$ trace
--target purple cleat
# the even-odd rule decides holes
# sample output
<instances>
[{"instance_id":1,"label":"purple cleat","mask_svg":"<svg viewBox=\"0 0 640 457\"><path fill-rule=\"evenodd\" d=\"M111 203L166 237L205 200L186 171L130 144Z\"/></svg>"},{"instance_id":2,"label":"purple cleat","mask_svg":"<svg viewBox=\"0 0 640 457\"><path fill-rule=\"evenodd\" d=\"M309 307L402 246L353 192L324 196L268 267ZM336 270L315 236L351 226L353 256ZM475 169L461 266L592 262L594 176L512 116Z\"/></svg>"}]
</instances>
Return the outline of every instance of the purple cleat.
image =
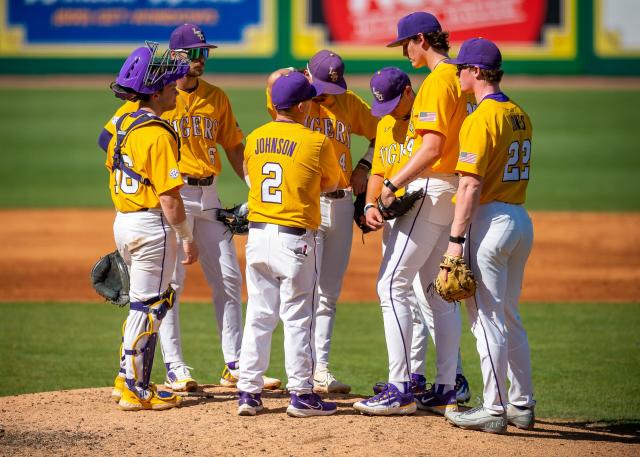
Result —
<instances>
[{"instance_id":1,"label":"purple cleat","mask_svg":"<svg viewBox=\"0 0 640 457\"><path fill-rule=\"evenodd\" d=\"M300 417L323 416L334 414L337 410L337 406L336 403L322 401L321 397L315 393L301 394L300 395L291 392L291 398L289 407L287 409L287 415L294 417Z\"/></svg>"},{"instance_id":2,"label":"purple cleat","mask_svg":"<svg viewBox=\"0 0 640 457\"><path fill-rule=\"evenodd\" d=\"M430 389L421 395L417 395L415 396L418 408L427 411L441 415L445 415L445 413L458 411L456 392L455 388L444 391L444 385L434 384Z\"/></svg>"},{"instance_id":3,"label":"purple cleat","mask_svg":"<svg viewBox=\"0 0 640 457\"><path fill-rule=\"evenodd\" d=\"M356 402L353 407L362 414L387 416L390 415L407 415L412 414L416 411L417 407L412 393L405 394L399 391L395 385L391 384L387 384L384 390L375 396L363 401Z\"/></svg>"},{"instance_id":4,"label":"purple cleat","mask_svg":"<svg viewBox=\"0 0 640 457\"><path fill-rule=\"evenodd\" d=\"M240 416L255 416L257 412L262 411L263 407L260 394L252 394L247 392L239 391L238 414Z\"/></svg>"},{"instance_id":5,"label":"purple cleat","mask_svg":"<svg viewBox=\"0 0 640 457\"><path fill-rule=\"evenodd\" d=\"M410 387L411 391L414 395L419 394L425 393L427 390L427 381L425 376L417 373L412 373L410 376ZM373 387L373 391L375 395L380 394L386 388L387 384L386 382L377 382Z\"/></svg>"}]
</instances>

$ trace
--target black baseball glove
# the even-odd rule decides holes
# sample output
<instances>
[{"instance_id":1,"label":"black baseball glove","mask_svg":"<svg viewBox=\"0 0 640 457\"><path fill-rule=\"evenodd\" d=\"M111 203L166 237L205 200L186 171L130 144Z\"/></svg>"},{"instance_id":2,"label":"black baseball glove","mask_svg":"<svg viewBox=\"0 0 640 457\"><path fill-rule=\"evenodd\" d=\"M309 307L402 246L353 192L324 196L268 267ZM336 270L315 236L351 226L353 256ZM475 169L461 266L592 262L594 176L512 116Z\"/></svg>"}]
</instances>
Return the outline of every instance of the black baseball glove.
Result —
<instances>
[{"instance_id":1,"label":"black baseball glove","mask_svg":"<svg viewBox=\"0 0 640 457\"><path fill-rule=\"evenodd\" d=\"M383 206L381 199L377 200L378 208L385 220L390 220L403 215L411 209L417 200L418 200L424 196L424 189L420 189L412 192L408 192L401 197L397 198L388 206Z\"/></svg>"},{"instance_id":2,"label":"black baseball glove","mask_svg":"<svg viewBox=\"0 0 640 457\"><path fill-rule=\"evenodd\" d=\"M358 195L355 200L354 205L354 221L361 230L363 234L369 233L372 229L366 224L364 208L366 204L366 192L365 192Z\"/></svg>"},{"instance_id":3,"label":"black baseball glove","mask_svg":"<svg viewBox=\"0 0 640 457\"><path fill-rule=\"evenodd\" d=\"M130 285L128 267L117 250L100 258L93 267L90 274L92 286L98 294L115 305L122 307L129 303L129 289Z\"/></svg>"},{"instance_id":4,"label":"black baseball glove","mask_svg":"<svg viewBox=\"0 0 640 457\"><path fill-rule=\"evenodd\" d=\"M248 205L246 202L227 209L217 209L216 218L227 226L230 232L235 235L243 235L248 233L248 228L249 222L247 218L248 214Z\"/></svg>"}]
</instances>

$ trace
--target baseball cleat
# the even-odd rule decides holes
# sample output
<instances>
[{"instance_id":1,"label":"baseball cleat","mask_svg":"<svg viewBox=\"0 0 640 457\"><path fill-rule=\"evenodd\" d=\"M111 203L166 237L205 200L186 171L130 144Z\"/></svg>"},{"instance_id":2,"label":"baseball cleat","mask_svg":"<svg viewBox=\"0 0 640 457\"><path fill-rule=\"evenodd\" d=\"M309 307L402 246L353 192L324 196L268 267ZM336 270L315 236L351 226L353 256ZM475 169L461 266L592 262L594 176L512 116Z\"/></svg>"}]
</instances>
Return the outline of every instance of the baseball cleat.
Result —
<instances>
[{"instance_id":1,"label":"baseball cleat","mask_svg":"<svg viewBox=\"0 0 640 457\"><path fill-rule=\"evenodd\" d=\"M198 384L192 377L190 371L191 368L183 364L168 370L165 382L165 386L176 392L182 392L186 391L189 392L197 390Z\"/></svg>"},{"instance_id":2,"label":"baseball cleat","mask_svg":"<svg viewBox=\"0 0 640 457\"><path fill-rule=\"evenodd\" d=\"M411 379L410 384L411 390L414 395L423 393L427 391L427 381L425 376L415 373L411 373ZM373 387L374 396L380 393L386 388L387 383L382 381L376 383Z\"/></svg>"},{"instance_id":3,"label":"baseball cleat","mask_svg":"<svg viewBox=\"0 0 640 457\"><path fill-rule=\"evenodd\" d=\"M291 397L290 404L287 409L287 413L289 416L302 418L306 417L331 415L337 412L337 403L322 401L319 395L312 393L298 395L292 392Z\"/></svg>"},{"instance_id":4,"label":"baseball cleat","mask_svg":"<svg viewBox=\"0 0 640 457\"><path fill-rule=\"evenodd\" d=\"M417 407L412 393L405 394L400 392L396 386L392 384L387 384L383 391L371 398L354 403L353 407L362 414L387 416L390 415L409 415L415 413Z\"/></svg>"},{"instance_id":5,"label":"baseball cleat","mask_svg":"<svg viewBox=\"0 0 640 457\"><path fill-rule=\"evenodd\" d=\"M458 407L456 397L456 393L455 389L449 389L448 391L444 391L445 386L443 385L435 384L428 390L422 394L415 395L416 404L419 409L442 415L448 412L454 412L458 411Z\"/></svg>"},{"instance_id":6,"label":"baseball cleat","mask_svg":"<svg viewBox=\"0 0 640 457\"><path fill-rule=\"evenodd\" d=\"M236 387L238 381L239 373L239 369L233 369L229 368L228 364L225 364L220 380L220 385L224 387L229 387L231 388ZM275 390L279 389L282 383L279 379L266 376L263 376L263 390Z\"/></svg>"},{"instance_id":7,"label":"baseball cleat","mask_svg":"<svg viewBox=\"0 0 640 457\"><path fill-rule=\"evenodd\" d=\"M507 422L510 424L515 426L519 429L530 430L534 428L535 422L535 416L534 407L520 407L512 404L508 404L507 409Z\"/></svg>"},{"instance_id":8,"label":"baseball cleat","mask_svg":"<svg viewBox=\"0 0 640 457\"><path fill-rule=\"evenodd\" d=\"M456 374L455 386L456 394L456 399L458 403L465 403L469 401L471 397L471 395L468 382L463 374Z\"/></svg>"},{"instance_id":9,"label":"baseball cleat","mask_svg":"<svg viewBox=\"0 0 640 457\"><path fill-rule=\"evenodd\" d=\"M505 433L507 429L507 417L506 413L498 415L491 414L488 410L481 406L462 412L447 412L445 415L446 419L454 425L464 429L481 431L491 433Z\"/></svg>"},{"instance_id":10,"label":"baseball cleat","mask_svg":"<svg viewBox=\"0 0 640 457\"><path fill-rule=\"evenodd\" d=\"M111 396L112 400L116 402L117 403L119 402L126 384L125 383L125 377L123 376L117 375L114 382L114 386L112 390Z\"/></svg>"},{"instance_id":11,"label":"baseball cleat","mask_svg":"<svg viewBox=\"0 0 640 457\"><path fill-rule=\"evenodd\" d=\"M318 393L339 393L348 394L351 390L351 386L340 382L335 378L331 372L327 371L315 372L313 380L313 392Z\"/></svg>"},{"instance_id":12,"label":"baseball cleat","mask_svg":"<svg viewBox=\"0 0 640 457\"><path fill-rule=\"evenodd\" d=\"M240 416L255 416L257 412L264 410L260 394L252 394L247 392L239 391L238 414Z\"/></svg>"},{"instance_id":13,"label":"baseball cleat","mask_svg":"<svg viewBox=\"0 0 640 457\"><path fill-rule=\"evenodd\" d=\"M147 391L148 395L148 399L142 399L126 387L122 392L122 396L118 404L119 409L126 411L153 410L161 410L170 409L180 405L182 401L181 397L166 391L156 391L152 389Z\"/></svg>"}]
</instances>

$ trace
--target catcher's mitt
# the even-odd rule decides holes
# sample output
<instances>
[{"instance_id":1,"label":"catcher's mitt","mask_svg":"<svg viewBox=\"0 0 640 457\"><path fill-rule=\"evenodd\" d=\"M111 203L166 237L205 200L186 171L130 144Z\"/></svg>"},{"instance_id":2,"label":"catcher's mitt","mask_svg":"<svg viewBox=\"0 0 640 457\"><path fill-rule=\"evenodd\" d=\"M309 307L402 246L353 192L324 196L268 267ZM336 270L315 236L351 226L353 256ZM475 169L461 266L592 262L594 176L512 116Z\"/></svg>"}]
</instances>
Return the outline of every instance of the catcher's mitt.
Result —
<instances>
[{"instance_id":1,"label":"catcher's mitt","mask_svg":"<svg viewBox=\"0 0 640 457\"><path fill-rule=\"evenodd\" d=\"M445 254L440 265L440 271L434 282L436 292L445 300L449 302L458 301L474 295L476 290L476 281L472 272L462 257L456 256L451 256Z\"/></svg>"},{"instance_id":2,"label":"catcher's mitt","mask_svg":"<svg viewBox=\"0 0 640 457\"><path fill-rule=\"evenodd\" d=\"M121 307L129 304L129 274L127 266L117 250L100 258L93 267L91 271L91 283L97 293L113 304Z\"/></svg>"},{"instance_id":3,"label":"catcher's mitt","mask_svg":"<svg viewBox=\"0 0 640 457\"><path fill-rule=\"evenodd\" d=\"M248 214L248 205L246 201L245 203L226 209L217 209L216 218L227 226L228 230L235 235L243 235L248 233L249 228L248 226L249 222L247 218Z\"/></svg>"},{"instance_id":4,"label":"catcher's mitt","mask_svg":"<svg viewBox=\"0 0 640 457\"><path fill-rule=\"evenodd\" d=\"M424 189L420 189L412 192L408 192L402 196L396 199L388 206L383 206L381 199L377 200L378 208L385 220L390 220L403 215L411 209L417 200L418 200L424 196Z\"/></svg>"},{"instance_id":5,"label":"catcher's mitt","mask_svg":"<svg viewBox=\"0 0 640 457\"><path fill-rule=\"evenodd\" d=\"M360 193L356 198L354 202L354 221L361 230L363 234L369 233L372 229L368 226L365 221L365 217L364 208L366 204L366 193Z\"/></svg>"}]
</instances>

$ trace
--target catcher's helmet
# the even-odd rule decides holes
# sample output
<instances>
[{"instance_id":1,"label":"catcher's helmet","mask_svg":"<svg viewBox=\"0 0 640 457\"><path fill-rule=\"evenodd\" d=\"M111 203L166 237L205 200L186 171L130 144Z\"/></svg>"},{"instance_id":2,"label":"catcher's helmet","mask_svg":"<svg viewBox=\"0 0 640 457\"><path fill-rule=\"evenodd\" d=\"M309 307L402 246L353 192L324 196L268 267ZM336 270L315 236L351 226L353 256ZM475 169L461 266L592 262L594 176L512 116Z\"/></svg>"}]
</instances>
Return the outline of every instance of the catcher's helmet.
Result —
<instances>
[{"instance_id":1,"label":"catcher's helmet","mask_svg":"<svg viewBox=\"0 0 640 457\"><path fill-rule=\"evenodd\" d=\"M118 98L131 99L140 94L152 94L161 90L168 84L185 76L189 68L189 61L176 55L172 55L167 49L162 56L156 57L158 43L147 42L145 46L135 49L125 61L115 81L110 86Z\"/></svg>"}]
</instances>

